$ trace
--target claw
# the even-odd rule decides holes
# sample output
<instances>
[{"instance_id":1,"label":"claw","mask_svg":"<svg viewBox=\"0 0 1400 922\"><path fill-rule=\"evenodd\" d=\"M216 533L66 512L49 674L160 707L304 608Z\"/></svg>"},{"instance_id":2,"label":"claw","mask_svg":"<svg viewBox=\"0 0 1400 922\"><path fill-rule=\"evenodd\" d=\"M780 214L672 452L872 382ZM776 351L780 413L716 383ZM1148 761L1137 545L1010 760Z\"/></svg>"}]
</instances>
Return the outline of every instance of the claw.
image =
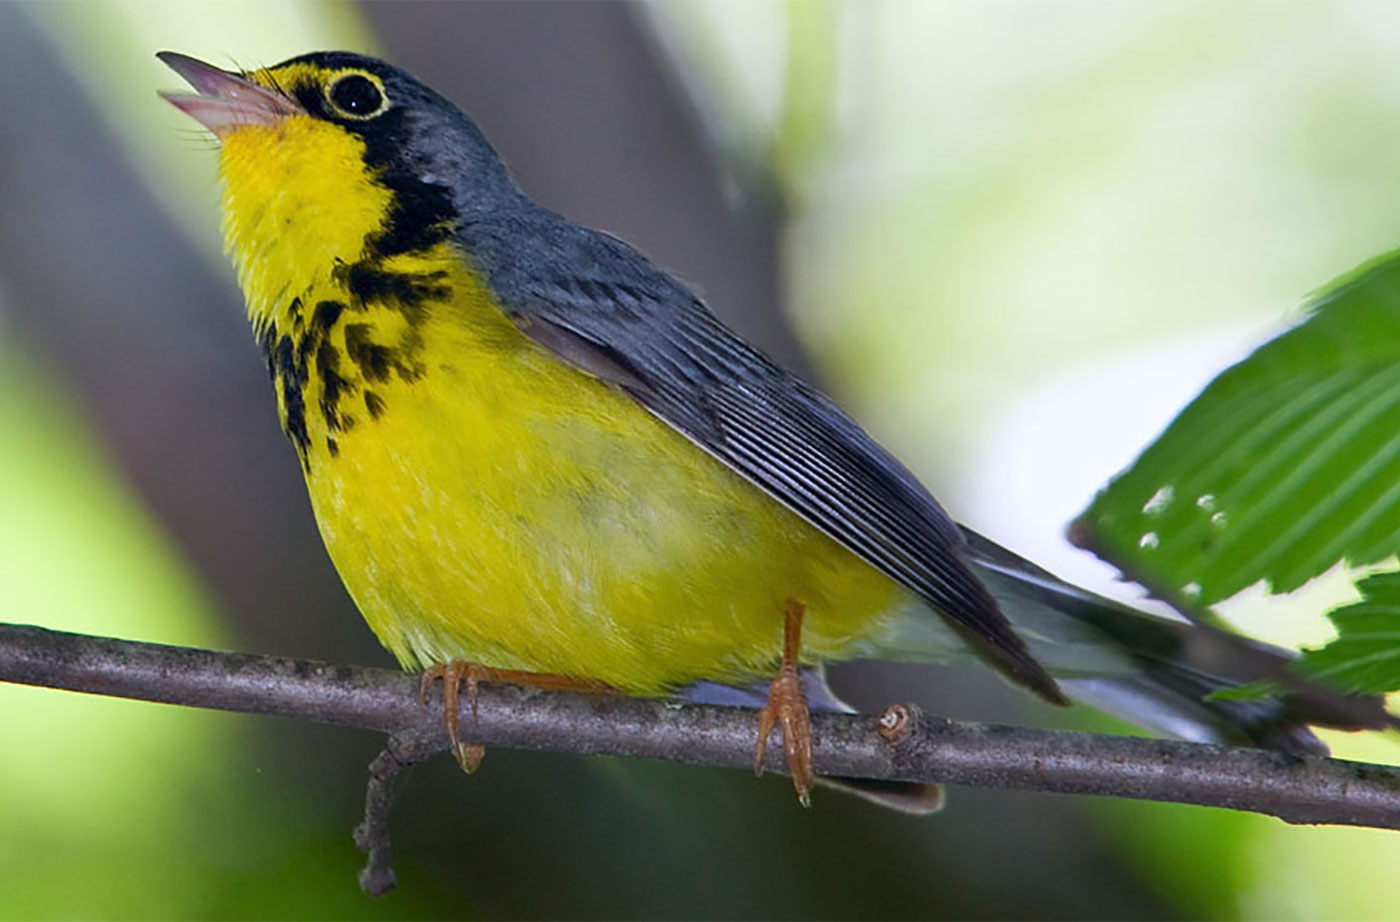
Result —
<instances>
[{"instance_id":1,"label":"claw","mask_svg":"<svg viewBox=\"0 0 1400 922\"><path fill-rule=\"evenodd\" d=\"M473 721L477 719L477 702L482 666L457 660L444 664L434 664L424 671L420 685L419 696L420 707L426 707L428 691L434 681L441 680L444 724L450 740L453 755L464 770L470 774L478 768L485 755L485 746L464 744L460 739L458 698L461 684L465 681L468 700L471 704Z\"/></svg>"},{"instance_id":2,"label":"claw","mask_svg":"<svg viewBox=\"0 0 1400 922\"><path fill-rule=\"evenodd\" d=\"M800 803L809 808L811 791L814 781L812 746L813 736L809 713L799 674L799 656L801 625L805 609L800 603L789 599L785 615L785 637L783 661L778 673L770 687L768 701L758 714L758 737L755 749L755 773L761 776L769 736L775 725L781 729L787 763Z\"/></svg>"},{"instance_id":3,"label":"claw","mask_svg":"<svg viewBox=\"0 0 1400 922\"><path fill-rule=\"evenodd\" d=\"M426 707L429 690L434 681L441 680L444 724L450 740L453 754L461 767L470 775L479 767L485 755L485 747L478 744L464 744L459 737L459 692L463 683L474 723L477 719L480 682L506 682L545 689L610 693L616 691L613 687L601 681L548 674L497 669L459 660L453 660L447 663L431 665L423 671L419 692L420 707Z\"/></svg>"}]
</instances>

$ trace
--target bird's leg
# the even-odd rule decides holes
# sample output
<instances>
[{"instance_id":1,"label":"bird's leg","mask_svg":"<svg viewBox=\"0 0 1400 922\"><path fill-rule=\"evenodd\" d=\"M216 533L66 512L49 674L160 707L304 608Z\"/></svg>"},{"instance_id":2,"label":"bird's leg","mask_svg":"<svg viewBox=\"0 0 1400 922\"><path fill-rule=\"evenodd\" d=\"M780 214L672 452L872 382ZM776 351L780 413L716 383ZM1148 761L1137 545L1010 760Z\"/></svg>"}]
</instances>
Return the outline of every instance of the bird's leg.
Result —
<instances>
[{"instance_id":1,"label":"bird's leg","mask_svg":"<svg viewBox=\"0 0 1400 922\"><path fill-rule=\"evenodd\" d=\"M769 735L776 723L781 729L788 766L800 803L810 807L810 794L813 782L812 730L809 713L799 674L799 655L802 623L805 607L799 602L789 599L785 611L784 648L782 663L778 673L770 687L768 701L758 714L758 738L755 750L755 773L761 775Z\"/></svg>"},{"instance_id":2,"label":"bird's leg","mask_svg":"<svg viewBox=\"0 0 1400 922\"><path fill-rule=\"evenodd\" d=\"M463 744L459 737L458 700L460 687L465 683L467 699L471 707L473 722L476 718L480 682L517 684L546 690L609 693L617 691L612 686L600 681L552 674L498 669L460 660L453 660L444 664L434 664L423 671L419 694L420 706L426 706L428 691L434 681L441 679L444 721L455 758L466 772L473 773L484 758L485 746Z\"/></svg>"}]
</instances>

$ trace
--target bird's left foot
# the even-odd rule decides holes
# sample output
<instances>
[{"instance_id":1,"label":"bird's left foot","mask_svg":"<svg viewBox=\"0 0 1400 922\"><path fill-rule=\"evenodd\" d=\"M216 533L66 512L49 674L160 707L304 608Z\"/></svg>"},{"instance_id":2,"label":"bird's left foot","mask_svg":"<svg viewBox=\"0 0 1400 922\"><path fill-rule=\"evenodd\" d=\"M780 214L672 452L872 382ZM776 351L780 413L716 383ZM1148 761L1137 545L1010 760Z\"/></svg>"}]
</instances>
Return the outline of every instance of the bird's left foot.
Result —
<instances>
[{"instance_id":1,"label":"bird's left foot","mask_svg":"<svg viewBox=\"0 0 1400 922\"><path fill-rule=\"evenodd\" d=\"M426 707L428 691L433 683L440 679L442 683L443 718L450 741L453 754L464 771L470 774L478 768L485 754L484 746L463 744L459 736L459 723L458 700L460 688L465 682L467 695L475 719L479 686L485 667L458 660L453 660L445 664L434 664L423 671L419 693L420 707Z\"/></svg>"},{"instance_id":2,"label":"bird's left foot","mask_svg":"<svg viewBox=\"0 0 1400 922\"><path fill-rule=\"evenodd\" d=\"M810 807L810 795L814 780L812 748L813 738L810 716L799 673L799 656L801 627L804 611L802 603L789 599L785 614L784 653L781 667L770 687L768 701L758 714L758 738L755 750L755 773L761 776L769 736L776 723L781 730L788 767L800 802L805 807Z\"/></svg>"},{"instance_id":3,"label":"bird's left foot","mask_svg":"<svg viewBox=\"0 0 1400 922\"><path fill-rule=\"evenodd\" d=\"M441 680L444 723L451 743L454 756L466 773L473 773L479 766L485 754L485 747L478 744L466 745L460 740L458 703L461 687L465 684L466 695L475 722L480 683L485 682L515 684L556 691L615 692L613 687L601 681L550 674L498 669L460 660L453 660L444 664L434 664L423 671L418 698L421 706L426 706L428 692L434 681Z\"/></svg>"}]
</instances>

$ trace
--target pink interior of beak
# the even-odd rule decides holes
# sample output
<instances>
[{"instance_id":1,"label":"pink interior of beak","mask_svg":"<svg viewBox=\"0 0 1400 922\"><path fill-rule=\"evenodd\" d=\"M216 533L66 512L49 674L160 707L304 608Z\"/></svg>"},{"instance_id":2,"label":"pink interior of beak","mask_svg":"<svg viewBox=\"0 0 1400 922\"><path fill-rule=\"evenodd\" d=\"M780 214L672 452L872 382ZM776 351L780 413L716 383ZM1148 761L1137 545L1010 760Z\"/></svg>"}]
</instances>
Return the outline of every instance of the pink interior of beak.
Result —
<instances>
[{"instance_id":1,"label":"pink interior of beak","mask_svg":"<svg viewBox=\"0 0 1400 922\"><path fill-rule=\"evenodd\" d=\"M159 94L175 106L198 121L222 140L238 128L250 125L272 125L289 115L301 112L301 108L284 96L266 89L240 75L223 70L188 56L173 52L161 52L156 56L180 75L196 90L197 94L163 91Z\"/></svg>"}]
</instances>

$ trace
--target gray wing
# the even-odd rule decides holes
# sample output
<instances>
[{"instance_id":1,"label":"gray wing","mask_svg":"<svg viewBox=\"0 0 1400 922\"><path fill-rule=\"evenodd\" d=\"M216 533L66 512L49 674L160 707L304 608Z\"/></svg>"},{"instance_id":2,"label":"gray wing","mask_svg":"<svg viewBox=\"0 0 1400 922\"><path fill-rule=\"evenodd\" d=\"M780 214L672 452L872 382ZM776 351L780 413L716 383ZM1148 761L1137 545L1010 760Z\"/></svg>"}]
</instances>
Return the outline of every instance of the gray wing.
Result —
<instances>
[{"instance_id":1,"label":"gray wing","mask_svg":"<svg viewBox=\"0 0 1400 922\"><path fill-rule=\"evenodd\" d=\"M529 336L571 364L616 386L666 423L858 555L926 600L986 657L1010 677L1055 702L1065 703L1054 681L1031 656L980 581L961 558L962 534L938 504L910 473L827 398L782 369L723 325L691 292L623 242L574 225L545 211L534 209L459 228L460 240L499 296L508 315Z\"/></svg>"}]
</instances>

